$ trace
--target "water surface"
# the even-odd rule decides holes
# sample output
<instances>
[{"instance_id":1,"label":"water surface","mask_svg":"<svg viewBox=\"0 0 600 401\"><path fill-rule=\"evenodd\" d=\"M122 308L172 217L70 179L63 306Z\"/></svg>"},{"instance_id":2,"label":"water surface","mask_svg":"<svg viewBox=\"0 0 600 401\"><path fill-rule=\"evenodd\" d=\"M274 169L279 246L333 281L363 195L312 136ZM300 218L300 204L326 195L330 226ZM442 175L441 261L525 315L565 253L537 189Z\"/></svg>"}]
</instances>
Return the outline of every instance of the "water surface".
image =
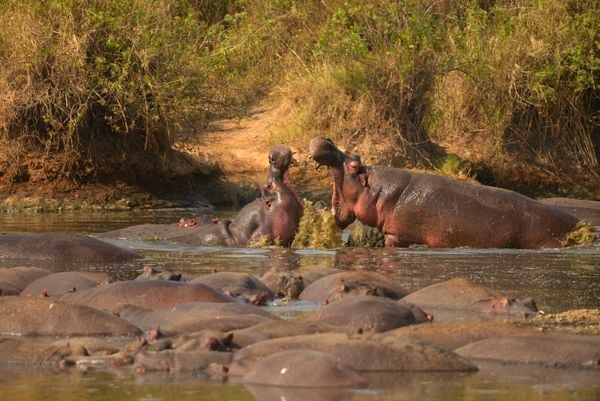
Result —
<instances>
[{"instance_id":1,"label":"water surface","mask_svg":"<svg viewBox=\"0 0 600 401\"><path fill-rule=\"evenodd\" d=\"M276 248L268 249L181 246L163 241L110 241L145 255L144 263L165 265L191 275L197 275L218 271L239 271L260 275L272 267L291 270L304 270L328 268L373 270L379 272L410 291L460 275L515 297L530 296L536 300L540 309L550 312L579 308L600 308L600 247L562 250L432 249L377 249L343 248L336 250L300 250ZM371 389L356 391L315 391L252 387L247 388L238 384L213 381L201 375L179 374L136 375L128 370L121 372L84 372L24 367L0 366L0 400L23 401L73 400L222 400L226 401L265 400L289 401L296 400L447 400L451 399L488 400L600 400L600 372L574 371L515 365L487 364L476 374L407 373L370 375ZM0 232L47 232L64 231L92 234L144 223L170 223L202 213L218 216L231 216L231 211L181 210L156 210L125 212L70 212L46 214L0 214ZM86 270L104 270L117 279L132 278L141 272L142 263L127 266L86 266ZM291 318L304 312L302 304L270 307L275 312ZM54 270L74 269L82 266L52 266Z\"/></svg>"}]
</instances>

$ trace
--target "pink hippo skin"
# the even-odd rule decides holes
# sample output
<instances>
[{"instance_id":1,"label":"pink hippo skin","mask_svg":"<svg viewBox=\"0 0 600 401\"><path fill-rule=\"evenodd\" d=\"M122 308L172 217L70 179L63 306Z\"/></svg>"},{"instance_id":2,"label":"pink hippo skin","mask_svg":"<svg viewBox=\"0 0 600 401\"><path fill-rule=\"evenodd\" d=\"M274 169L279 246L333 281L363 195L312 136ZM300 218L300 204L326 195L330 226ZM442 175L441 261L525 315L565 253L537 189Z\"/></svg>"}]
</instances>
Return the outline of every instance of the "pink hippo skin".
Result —
<instances>
[{"instance_id":1,"label":"pink hippo skin","mask_svg":"<svg viewBox=\"0 0 600 401\"><path fill-rule=\"evenodd\" d=\"M408 246L412 244L424 244L430 247L522 248L552 248L561 246L560 240L577 226L578 219L570 214L508 190L470 183L431 174L413 173L398 168L362 165L358 158L352 158L342 152L328 138L318 137L311 141L310 154L317 163L330 167L333 180L332 205L339 228L345 228L356 219L367 225L378 228L385 236L385 246Z\"/></svg>"}]
</instances>

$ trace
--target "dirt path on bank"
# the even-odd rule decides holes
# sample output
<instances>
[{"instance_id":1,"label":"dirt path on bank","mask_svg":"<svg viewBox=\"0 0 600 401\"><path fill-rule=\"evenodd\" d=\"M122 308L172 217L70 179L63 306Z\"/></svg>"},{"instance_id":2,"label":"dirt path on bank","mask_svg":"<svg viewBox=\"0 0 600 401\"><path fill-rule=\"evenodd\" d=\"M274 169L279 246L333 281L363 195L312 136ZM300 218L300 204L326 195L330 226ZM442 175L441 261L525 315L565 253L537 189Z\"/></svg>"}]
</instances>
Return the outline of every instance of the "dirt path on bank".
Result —
<instances>
[{"instance_id":1,"label":"dirt path on bank","mask_svg":"<svg viewBox=\"0 0 600 401\"><path fill-rule=\"evenodd\" d=\"M277 139L277 132L281 129L290 111L290 106L285 103L268 103L259 106L252 110L248 117L240 119L223 119L212 122L207 129L174 144L174 149L184 152L196 159L201 161L218 174L235 207L257 196L259 189L266 177L268 166L268 154L271 147L280 143ZM306 196L321 198L326 190L327 176L324 171L314 174L314 167L307 159L307 150L298 148L291 144L287 144L293 151L298 164L290 169L290 178L294 186Z\"/></svg>"}]
</instances>

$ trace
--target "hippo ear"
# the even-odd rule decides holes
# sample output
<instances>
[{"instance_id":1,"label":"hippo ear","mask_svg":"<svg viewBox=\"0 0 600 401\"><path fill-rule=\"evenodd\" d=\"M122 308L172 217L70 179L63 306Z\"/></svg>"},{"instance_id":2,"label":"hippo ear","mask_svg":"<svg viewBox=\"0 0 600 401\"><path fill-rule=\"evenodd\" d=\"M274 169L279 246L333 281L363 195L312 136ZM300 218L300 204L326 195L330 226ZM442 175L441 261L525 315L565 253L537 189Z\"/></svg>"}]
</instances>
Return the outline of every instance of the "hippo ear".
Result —
<instances>
[{"instance_id":1,"label":"hippo ear","mask_svg":"<svg viewBox=\"0 0 600 401\"><path fill-rule=\"evenodd\" d=\"M234 333L229 333L228 335L224 337L223 341L222 341L224 345L230 346L234 345L233 343Z\"/></svg>"}]
</instances>

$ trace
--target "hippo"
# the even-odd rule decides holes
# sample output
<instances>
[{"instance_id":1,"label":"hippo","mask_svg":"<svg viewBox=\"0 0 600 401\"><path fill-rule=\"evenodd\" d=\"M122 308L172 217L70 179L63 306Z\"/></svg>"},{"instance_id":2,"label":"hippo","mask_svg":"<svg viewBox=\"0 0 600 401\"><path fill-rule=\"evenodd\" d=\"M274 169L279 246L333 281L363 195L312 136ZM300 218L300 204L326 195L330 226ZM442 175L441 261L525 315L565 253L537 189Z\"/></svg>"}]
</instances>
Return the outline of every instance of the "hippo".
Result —
<instances>
[{"instance_id":1,"label":"hippo","mask_svg":"<svg viewBox=\"0 0 600 401\"><path fill-rule=\"evenodd\" d=\"M539 312L534 300L530 298L521 299L509 298L492 289L472 282L462 277L457 277L449 280L431 285L416 291L404 297L402 301L409 302L426 309L435 315L437 320L484 320L496 318L524 318L534 316Z\"/></svg>"},{"instance_id":2,"label":"hippo","mask_svg":"<svg viewBox=\"0 0 600 401\"><path fill-rule=\"evenodd\" d=\"M297 299L301 293L305 289L304 278L300 275L296 275L286 271L281 271L271 268L259 279L276 297L288 300Z\"/></svg>"},{"instance_id":3,"label":"hippo","mask_svg":"<svg viewBox=\"0 0 600 401\"><path fill-rule=\"evenodd\" d=\"M220 219L196 218L189 221L183 220L179 223L163 225L157 224L145 224L112 231L97 235L101 238L117 238L150 240L157 239L195 246L199 245L214 246L245 246L254 242L265 239L269 242L288 246L294 238L298 224L303 213L303 205L295 190L291 187L288 175L288 169L294 162L291 150L287 146L279 145L271 149L268 157L269 163L269 169L267 178L261 189L261 196L242 208L234 219Z\"/></svg>"},{"instance_id":4,"label":"hippo","mask_svg":"<svg viewBox=\"0 0 600 401\"><path fill-rule=\"evenodd\" d=\"M488 320L490 321L447 322L443 323L410 325L402 327L379 334L380 338L391 337L397 337L406 338L434 345L444 349L453 350L473 342L492 337L514 335L518 335L532 332L532 329L520 327L518 325L496 320Z\"/></svg>"},{"instance_id":5,"label":"hippo","mask_svg":"<svg viewBox=\"0 0 600 401\"><path fill-rule=\"evenodd\" d=\"M262 196L243 207L233 220L221 220L211 225L202 225L194 234L178 237L173 240L192 244L242 246L266 238L268 241L288 245L293 241L299 221L303 213L303 206L296 192L290 185L288 174L288 169L294 161L291 150L287 146L279 145L270 150L269 157L269 170L267 179L261 190Z\"/></svg>"},{"instance_id":6,"label":"hippo","mask_svg":"<svg viewBox=\"0 0 600 401\"><path fill-rule=\"evenodd\" d=\"M203 284L237 298L241 298L256 305L263 304L274 298L274 293L264 284L257 278L245 273L233 272L218 272L196 277L188 283L199 283Z\"/></svg>"},{"instance_id":7,"label":"hippo","mask_svg":"<svg viewBox=\"0 0 600 401\"><path fill-rule=\"evenodd\" d=\"M5 295L17 295L32 282L51 273L49 270L33 267L14 267L12 268L0 268L0 296Z\"/></svg>"},{"instance_id":8,"label":"hippo","mask_svg":"<svg viewBox=\"0 0 600 401\"><path fill-rule=\"evenodd\" d=\"M211 328L216 330L227 331L249 327L262 322L280 319L268 312L263 310L256 306L243 303L231 302L222 303L218 302L189 302L153 310L146 310L129 306L121 309L119 316L144 330L150 330L159 326L161 331L167 334L171 334L188 332Z\"/></svg>"},{"instance_id":9,"label":"hippo","mask_svg":"<svg viewBox=\"0 0 600 401\"><path fill-rule=\"evenodd\" d=\"M126 305L135 306L148 309L157 309L171 307L183 303L196 301L213 302L236 302L233 298L200 283L190 284L167 280L143 281L133 280L129 281L117 282L106 285L65 294L60 299L70 302L83 304L117 313L119 309Z\"/></svg>"},{"instance_id":10,"label":"hippo","mask_svg":"<svg viewBox=\"0 0 600 401\"><path fill-rule=\"evenodd\" d=\"M366 271L346 271L325 276L315 281L305 288L298 298L305 300L319 301L326 304L333 301L349 296L356 295L368 295L385 297L397 300L408 294L407 292L378 273Z\"/></svg>"},{"instance_id":11,"label":"hippo","mask_svg":"<svg viewBox=\"0 0 600 401\"><path fill-rule=\"evenodd\" d=\"M501 336L483 339L466 345L455 350L457 354L469 359L477 359L492 360L507 363L519 363L536 364L555 367L589 368L598 370L600 366L600 337L596 336L579 335L556 333L547 333L533 332L523 335Z\"/></svg>"},{"instance_id":12,"label":"hippo","mask_svg":"<svg viewBox=\"0 0 600 401\"><path fill-rule=\"evenodd\" d=\"M0 259L6 259L23 263L37 263L42 262L46 264L61 265L94 266L102 264L123 263L130 263L142 258L141 255L101 240L84 235L67 233L45 233L39 234L9 233L0 235Z\"/></svg>"},{"instance_id":13,"label":"hippo","mask_svg":"<svg viewBox=\"0 0 600 401\"><path fill-rule=\"evenodd\" d=\"M300 319L296 320L270 320L242 329L230 331L229 334L232 335L233 343L240 348L258 342L271 339L306 334L324 333L331 332L341 332L346 330L344 326L339 326L320 321L316 321L307 319Z\"/></svg>"},{"instance_id":14,"label":"hippo","mask_svg":"<svg viewBox=\"0 0 600 401\"><path fill-rule=\"evenodd\" d=\"M338 226L344 229L356 219L365 224L377 228L385 235L385 247L399 247L417 244L440 248L466 247L485 248L555 248L561 246L561 240L577 226L578 218L557 208L546 205L515 192L431 174L409 172L399 168L363 165L358 158L349 156L339 150L331 140L324 137L315 137L310 144L310 155L317 163L330 167L333 180L332 206Z\"/></svg>"},{"instance_id":15,"label":"hippo","mask_svg":"<svg viewBox=\"0 0 600 401\"><path fill-rule=\"evenodd\" d=\"M44 341L36 341L26 340L16 337L5 337L0 339L0 364L58 364L63 356L59 348L49 344Z\"/></svg>"},{"instance_id":16,"label":"hippo","mask_svg":"<svg viewBox=\"0 0 600 401\"><path fill-rule=\"evenodd\" d=\"M45 336L131 336L140 334L141 330L135 326L111 314L88 306L74 304L50 298L16 297L0 297L0 335Z\"/></svg>"},{"instance_id":17,"label":"hippo","mask_svg":"<svg viewBox=\"0 0 600 401\"><path fill-rule=\"evenodd\" d=\"M40 278L32 282L21 292L20 296L61 296L67 293L95 287L100 284L94 276L83 272L62 272L50 274ZM108 282L108 276L106 276L105 281Z\"/></svg>"},{"instance_id":18,"label":"hippo","mask_svg":"<svg viewBox=\"0 0 600 401\"><path fill-rule=\"evenodd\" d=\"M292 387L350 387L354 388L367 387L367 381L351 369L337 363L334 356L324 352L312 350L289 350L269 355L261 360L244 375L243 380L244 384L251 384Z\"/></svg>"},{"instance_id":19,"label":"hippo","mask_svg":"<svg viewBox=\"0 0 600 401\"><path fill-rule=\"evenodd\" d=\"M350 338L346 333L321 333L279 338L258 342L236 351L233 356L233 360L236 365L236 372L242 374L244 369L237 369L243 364L245 369L251 367L253 361L280 351L296 349L315 350L330 353L335 357L337 363L351 367L357 371L370 372L431 371L477 371L476 366L465 359L450 351L411 340L398 338L387 337L377 340L366 335L358 335Z\"/></svg>"},{"instance_id":20,"label":"hippo","mask_svg":"<svg viewBox=\"0 0 600 401\"><path fill-rule=\"evenodd\" d=\"M411 304L403 302L396 302L390 299L382 297L364 296L354 296L341 299L333 302L325 306L318 311L315 318L318 321L344 326L351 332L372 332L376 333L383 332L407 325L427 322L433 319L419 308Z\"/></svg>"}]
</instances>

